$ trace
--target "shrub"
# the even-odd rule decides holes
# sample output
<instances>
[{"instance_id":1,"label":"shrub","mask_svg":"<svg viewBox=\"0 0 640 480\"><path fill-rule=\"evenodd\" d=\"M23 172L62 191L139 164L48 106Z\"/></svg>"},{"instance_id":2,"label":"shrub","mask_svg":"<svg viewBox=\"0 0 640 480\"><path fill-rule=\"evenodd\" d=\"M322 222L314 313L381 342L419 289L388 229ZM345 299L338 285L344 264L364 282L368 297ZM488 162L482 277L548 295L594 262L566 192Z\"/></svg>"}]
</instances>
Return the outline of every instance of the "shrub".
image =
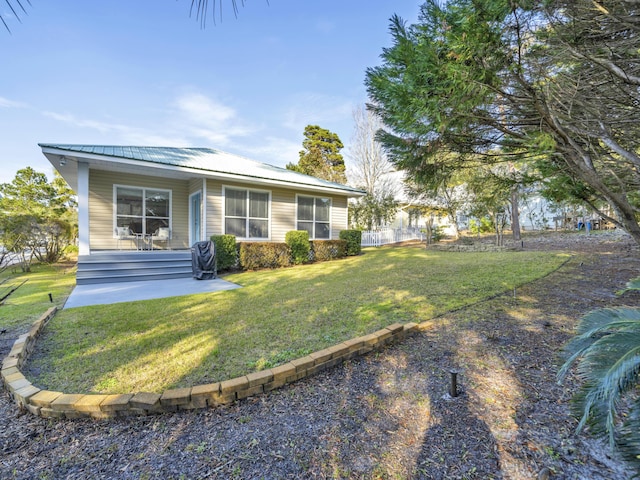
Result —
<instances>
[{"instance_id":1,"label":"shrub","mask_svg":"<svg viewBox=\"0 0 640 480\"><path fill-rule=\"evenodd\" d=\"M291 266L292 262L290 249L288 245L284 243L258 242L242 242L240 245L240 265L245 270L253 270L265 268L277 268Z\"/></svg>"},{"instance_id":2,"label":"shrub","mask_svg":"<svg viewBox=\"0 0 640 480\"><path fill-rule=\"evenodd\" d=\"M216 263L218 271L227 270L237 267L238 263L238 254L235 235L215 235L211 236L211 241L213 241L215 246L216 259Z\"/></svg>"},{"instance_id":3,"label":"shrub","mask_svg":"<svg viewBox=\"0 0 640 480\"><path fill-rule=\"evenodd\" d=\"M314 261L327 261L345 257L347 248L347 240L316 240L311 242Z\"/></svg>"},{"instance_id":4,"label":"shrub","mask_svg":"<svg viewBox=\"0 0 640 480\"><path fill-rule=\"evenodd\" d=\"M637 393L640 382L640 371L638 353L640 349L640 307L628 307L606 308L591 311L583 316L577 327L577 334L564 348L565 362L558 373L558 379L563 380L573 366L577 365L577 374L582 383L572 400L573 410L580 418L578 431L588 425L592 433L609 439L610 446L619 450L624 458L633 463L636 468L640 467L640 405L637 401ZM628 281L625 291L640 291L640 277Z\"/></svg>"},{"instance_id":5,"label":"shrub","mask_svg":"<svg viewBox=\"0 0 640 480\"><path fill-rule=\"evenodd\" d=\"M285 242L290 248L292 259L294 264L301 264L309 261L310 244L309 239L309 233L306 231L290 231L285 234Z\"/></svg>"},{"instance_id":6,"label":"shrub","mask_svg":"<svg viewBox=\"0 0 640 480\"><path fill-rule=\"evenodd\" d=\"M494 232L495 230L492 221L488 217L484 217L480 219L480 224L474 219L469 220L469 229L473 234Z\"/></svg>"},{"instance_id":7,"label":"shrub","mask_svg":"<svg viewBox=\"0 0 640 480\"><path fill-rule=\"evenodd\" d=\"M355 255L359 255L361 252L361 244L362 232L359 230L342 230L339 234L339 239L346 241L346 255L352 256Z\"/></svg>"},{"instance_id":8,"label":"shrub","mask_svg":"<svg viewBox=\"0 0 640 480\"><path fill-rule=\"evenodd\" d=\"M446 236L441 225L432 225L431 229L421 229L420 231L427 236L431 235L431 239L427 238L427 244L436 243L445 238Z\"/></svg>"}]
</instances>

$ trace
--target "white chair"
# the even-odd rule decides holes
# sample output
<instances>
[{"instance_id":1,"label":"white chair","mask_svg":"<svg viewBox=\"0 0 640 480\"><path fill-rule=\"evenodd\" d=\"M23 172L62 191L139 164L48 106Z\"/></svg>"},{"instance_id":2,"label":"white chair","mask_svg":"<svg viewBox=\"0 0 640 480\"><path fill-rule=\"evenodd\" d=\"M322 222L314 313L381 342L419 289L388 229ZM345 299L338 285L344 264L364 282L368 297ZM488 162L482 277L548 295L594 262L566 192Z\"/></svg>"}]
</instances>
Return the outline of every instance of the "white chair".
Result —
<instances>
[{"instance_id":1,"label":"white chair","mask_svg":"<svg viewBox=\"0 0 640 480\"><path fill-rule=\"evenodd\" d=\"M117 247L120 251L121 247L121 244L122 240L133 240L136 238L135 237L132 233L129 227L116 227L115 230L116 235L117 239Z\"/></svg>"},{"instance_id":2,"label":"white chair","mask_svg":"<svg viewBox=\"0 0 640 480\"><path fill-rule=\"evenodd\" d=\"M153 250L153 242L165 242L166 247L170 250L170 241L171 233L170 228L166 227L160 227L154 233L151 237L152 248Z\"/></svg>"}]
</instances>

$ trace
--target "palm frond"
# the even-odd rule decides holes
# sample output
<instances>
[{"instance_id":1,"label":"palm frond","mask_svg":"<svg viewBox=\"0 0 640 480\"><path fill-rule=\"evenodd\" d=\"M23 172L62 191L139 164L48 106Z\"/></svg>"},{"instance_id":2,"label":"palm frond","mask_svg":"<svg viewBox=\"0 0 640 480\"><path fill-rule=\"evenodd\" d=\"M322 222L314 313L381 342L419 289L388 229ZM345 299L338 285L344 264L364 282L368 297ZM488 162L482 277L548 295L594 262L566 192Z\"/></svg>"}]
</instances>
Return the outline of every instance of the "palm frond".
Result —
<instances>
[{"instance_id":1,"label":"palm frond","mask_svg":"<svg viewBox=\"0 0 640 480\"><path fill-rule=\"evenodd\" d=\"M619 307L617 308L605 308L592 311L583 316L576 330L579 336L592 336L596 334L605 332L607 330L616 330L629 327L635 324L640 324L640 309L629 307Z\"/></svg>"},{"instance_id":2,"label":"palm frond","mask_svg":"<svg viewBox=\"0 0 640 480\"><path fill-rule=\"evenodd\" d=\"M604 336L595 342L586 350L578 366L577 373L584 382L577 395L574 402L574 412L582 416L577 429L582 429L587 423L593 427L595 433L604 433L608 435L610 444L613 448L615 441L615 429L616 415L621 397L626 393L634 389L638 382L638 375L640 371L640 333L636 331L621 331Z\"/></svg>"},{"instance_id":3,"label":"palm frond","mask_svg":"<svg viewBox=\"0 0 640 480\"><path fill-rule=\"evenodd\" d=\"M622 294L628 291L639 291L640 289L640 277L639 277L632 279L626 284L626 288L617 293Z\"/></svg>"},{"instance_id":4,"label":"palm frond","mask_svg":"<svg viewBox=\"0 0 640 480\"><path fill-rule=\"evenodd\" d=\"M28 14L22 3L24 1L29 5L31 5L30 0L9 0L5 0L6 5L8 6L11 11L13 16L22 24L20 15L17 11L16 7L14 7L14 3L26 16ZM0 14L0 19L8 32L11 33L11 31L4 17Z\"/></svg>"},{"instance_id":5,"label":"palm frond","mask_svg":"<svg viewBox=\"0 0 640 480\"><path fill-rule=\"evenodd\" d=\"M640 309L625 307L618 308L610 308L595 310L590 312L583 316L577 327L577 334L563 349L563 355L566 359L559 371L557 375L559 381L561 382L572 367L594 343L604 336L620 330L640 332Z\"/></svg>"},{"instance_id":6,"label":"palm frond","mask_svg":"<svg viewBox=\"0 0 640 480\"><path fill-rule=\"evenodd\" d=\"M218 15L220 19L222 19L223 13L223 0L192 0L191 4L190 15L195 14L196 19L200 21L201 28L205 28L210 4L212 3L211 11L212 13L212 19L215 26L216 22L216 4L219 11ZM237 0L231 0L232 11L235 17L237 18L239 10ZM240 4L244 7L245 0L240 0Z\"/></svg>"},{"instance_id":7,"label":"palm frond","mask_svg":"<svg viewBox=\"0 0 640 480\"><path fill-rule=\"evenodd\" d=\"M629 414L620 428L617 440L617 445L618 449L624 458L638 468L640 468L640 458L639 454L640 436L640 405L637 399Z\"/></svg>"},{"instance_id":8,"label":"palm frond","mask_svg":"<svg viewBox=\"0 0 640 480\"><path fill-rule=\"evenodd\" d=\"M577 327L577 334L563 349L565 361L558 373L559 382L563 379L571 368L576 365L576 375L583 381L572 401L572 410L575 416L579 418L578 432L588 424L594 434L606 436L611 447L620 450L625 458L640 466L640 403L636 400L627 412L626 402L639 384L640 374L640 308L620 307L594 310L582 317ZM629 290L638 290L638 279L634 279L627 284ZM621 415L621 405L625 405L625 415Z\"/></svg>"}]
</instances>

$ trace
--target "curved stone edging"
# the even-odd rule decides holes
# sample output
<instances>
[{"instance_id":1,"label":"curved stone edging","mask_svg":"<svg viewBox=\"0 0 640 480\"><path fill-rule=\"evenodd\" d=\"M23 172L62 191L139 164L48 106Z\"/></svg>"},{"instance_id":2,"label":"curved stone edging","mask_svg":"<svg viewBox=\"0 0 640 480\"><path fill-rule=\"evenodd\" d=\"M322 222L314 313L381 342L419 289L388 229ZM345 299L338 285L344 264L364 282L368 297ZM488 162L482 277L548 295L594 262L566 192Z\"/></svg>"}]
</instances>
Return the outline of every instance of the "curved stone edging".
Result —
<instances>
[{"instance_id":1,"label":"curved stone edging","mask_svg":"<svg viewBox=\"0 0 640 480\"><path fill-rule=\"evenodd\" d=\"M146 392L110 395L106 394L73 394L39 389L29 382L20 369L32 351L37 337L49 320L55 316L58 307L52 307L33 324L29 332L18 337L9 354L2 362L1 375L5 387L17 405L38 416L70 419L91 417L101 419L152 414L219 406L252 396L265 393L334 366L344 361L380 348L418 329L418 323L395 324L368 335L355 338L276 367L221 382L191 387L167 390L161 394Z\"/></svg>"}]
</instances>

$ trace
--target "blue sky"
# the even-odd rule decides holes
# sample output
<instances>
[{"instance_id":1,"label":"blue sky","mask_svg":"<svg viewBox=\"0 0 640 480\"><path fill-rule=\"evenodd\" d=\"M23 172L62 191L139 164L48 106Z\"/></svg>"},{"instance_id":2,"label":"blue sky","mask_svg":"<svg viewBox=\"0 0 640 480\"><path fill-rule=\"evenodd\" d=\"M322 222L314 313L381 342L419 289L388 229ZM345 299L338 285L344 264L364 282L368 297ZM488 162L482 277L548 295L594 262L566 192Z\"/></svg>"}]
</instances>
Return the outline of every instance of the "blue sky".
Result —
<instances>
[{"instance_id":1,"label":"blue sky","mask_svg":"<svg viewBox=\"0 0 640 480\"><path fill-rule=\"evenodd\" d=\"M32 0L19 24L2 1L0 9L13 34L0 30L0 55L3 73L0 77L0 182L10 182L18 169L29 166L50 175L52 170L36 143L62 143L212 147L278 166L297 161L306 124L317 124L338 134L347 147L353 132L352 110L366 101L365 68L378 65L383 47L390 46L389 19L395 13L413 24L417 18L420 0L246 0L235 19L230 0L223 0L223 17L201 29L197 19L189 17L190 0L117 0L93 2Z\"/></svg>"}]
</instances>

